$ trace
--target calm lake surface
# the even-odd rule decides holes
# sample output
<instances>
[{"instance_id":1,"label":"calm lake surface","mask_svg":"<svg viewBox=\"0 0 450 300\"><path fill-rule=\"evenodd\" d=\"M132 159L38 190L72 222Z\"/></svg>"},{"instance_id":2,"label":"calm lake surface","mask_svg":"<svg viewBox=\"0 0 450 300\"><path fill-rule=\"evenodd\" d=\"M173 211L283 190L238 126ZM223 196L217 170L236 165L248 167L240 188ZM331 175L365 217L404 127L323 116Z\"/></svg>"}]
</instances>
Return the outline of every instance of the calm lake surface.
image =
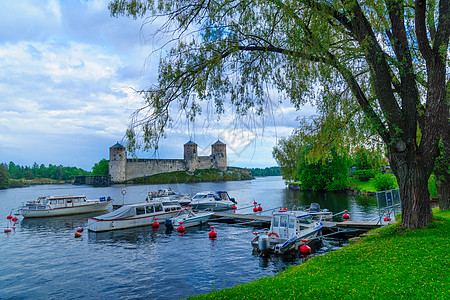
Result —
<instances>
[{"instance_id":1,"label":"calm lake surface","mask_svg":"<svg viewBox=\"0 0 450 300\"><path fill-rule=\"evenodd\" d=\"M89 186L53 185L34 186L26 188L0 190L0 252L2 257L0 267L0 299L84 299L88 298L105 299L140 299L178 299L249 282L258 278L276 274L290 264L302 263L298 260L284 261L279 257L263 258L252 254L251 240L255 227L209 222L216 227L218 237L215 241L208 238L209 226L188 228L183 235L176 232L166 232L163 225L157 230L147 227L100 233L84 232L81 238L73 238L78 226L86 227L88 217L100 214L34 219L24 219L19 216L18 228L10 234L2 233L8 224L6 216L23 202L47 195L85 195L89 198L111 196L116 204L140 202L145 200L147 192L169 187L178 192L194 194L201 191L214 190L225 190L238 201L238 213L251 213L253 200L261 203L264 210L281 206L305 208L312 202L318 202L322 208L327 208L335 213L347 209L351 212L351 220L374 220L377 215L376 198L328 193L306 193L288 190L281 177L266 177L253 180L215 183L116 186L100 188L94 188ZM340 245L330 241L325 243L322 252L333 250ZM128 193L123 197L120 191L125 188Z\"/></svg>"}]
</instances>

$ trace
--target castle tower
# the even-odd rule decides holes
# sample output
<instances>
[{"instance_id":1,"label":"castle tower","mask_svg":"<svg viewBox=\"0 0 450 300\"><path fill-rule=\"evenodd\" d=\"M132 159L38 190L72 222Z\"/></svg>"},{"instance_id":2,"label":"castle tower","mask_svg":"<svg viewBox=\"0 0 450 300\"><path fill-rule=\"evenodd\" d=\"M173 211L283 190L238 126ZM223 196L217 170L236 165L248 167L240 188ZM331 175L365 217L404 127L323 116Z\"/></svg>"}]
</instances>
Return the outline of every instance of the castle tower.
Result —
<instances>
[{"instance_id":1,"label":"castle tower","mask_svg":"<svg viewBox=\"0 0 450 300\"><path fill-rule=\"evenodd\" d=\"M198 155L197 144L193 142L191 140L185 144L184 145L184 158L186 165L186 169L187 171L192 172L196 170L198 161Z\"/></svg>"},{"instance_id":2,"label":"castle tower","mask_svg":"<svg viewBox=\"0 0 450 300\"><path fill-rule=\"evenodd\" d=\"M127 157L126 148L117 142L116 144L110 147L109 172L111 176L111 182L121 182L125 181L126 177L126 169Z\"/></svg>"},{"instance_id":3,"label":"castle tower","mask_svg":"<svg viewBox=\"0 0 450 300\"><path fill-rule=\"evenodd\" d=\"M213 159L213 167L220 170L224 171L227 170L227 161L226 148L226 144L218 140L213 144L211 146L211 156Z\"/></svg>"}]
</instances>

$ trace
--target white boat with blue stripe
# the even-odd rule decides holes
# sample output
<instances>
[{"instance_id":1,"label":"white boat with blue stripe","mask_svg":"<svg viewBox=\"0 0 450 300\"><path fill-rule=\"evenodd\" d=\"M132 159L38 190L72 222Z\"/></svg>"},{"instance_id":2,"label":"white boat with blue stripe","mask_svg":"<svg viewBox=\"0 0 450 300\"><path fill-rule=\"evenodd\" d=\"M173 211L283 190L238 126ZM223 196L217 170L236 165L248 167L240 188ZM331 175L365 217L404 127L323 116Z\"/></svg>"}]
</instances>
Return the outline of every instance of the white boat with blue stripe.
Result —
<instances>
[{"instance_id":1,"label":"white boat with blue stripe","mask_svg":"<svg viewBox=\"0 0 450 300\"><path fill-rule=\"evenodd\" d=\"M303 244L302 240L315 238L320 232L323 225L321 221L314 221L312 217L309 213L302 211L289 211L286 209L282 209L273 212L271 222L270 231L259 233L255 235L251 242L254 249L262 254L271 253L282 255L294 250L297 250Z\"/></svg>"}]
</instances>

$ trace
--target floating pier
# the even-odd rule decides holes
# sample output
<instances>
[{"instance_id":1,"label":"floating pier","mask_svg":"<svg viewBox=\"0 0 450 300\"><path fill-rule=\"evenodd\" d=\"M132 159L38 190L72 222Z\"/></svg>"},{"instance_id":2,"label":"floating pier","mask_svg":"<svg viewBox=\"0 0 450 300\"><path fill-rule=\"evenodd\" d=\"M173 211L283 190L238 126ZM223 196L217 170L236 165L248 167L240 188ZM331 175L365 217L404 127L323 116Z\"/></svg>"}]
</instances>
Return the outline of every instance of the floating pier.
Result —
<instances>
[{"instance_id":1,"label":"floating pier","mask_svg":"<svg viewBox=\"0 0 450 300\"><path fill-rule=\"evenodd\" d=\"M351 221L347 220L342 222L322 221L323 226L322 231L324 235L329 235L342 236L347 238L357 236L370 230L382 226L378 221ZM218 222L242 224L266 227L270 227L271 217L257 214L241 214L226 212L215 212L211 220Z\"/></svg>"}]
</instances>

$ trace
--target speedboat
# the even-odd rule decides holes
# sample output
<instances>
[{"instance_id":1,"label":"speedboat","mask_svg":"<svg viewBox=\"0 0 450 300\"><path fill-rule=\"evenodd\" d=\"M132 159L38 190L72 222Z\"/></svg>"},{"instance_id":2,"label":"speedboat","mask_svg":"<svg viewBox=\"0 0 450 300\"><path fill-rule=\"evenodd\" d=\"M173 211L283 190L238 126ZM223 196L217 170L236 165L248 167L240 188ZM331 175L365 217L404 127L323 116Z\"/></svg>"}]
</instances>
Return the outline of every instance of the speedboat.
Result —
<instances>
[{"instance_id":1,"label":"speedboat","mask_svg":"<svg viewBox=\"0 0 450 300\"><path fill-rule=\"evenodd\" d=\"M148 192L147 195L146 202L150 202L154 200L158 200L157 201L162 199L171 201L175 201L179 203L179 204L183 206L187 206L190 204L191 200L191 196L188 194L183 194L174 192L171 188L167 189L161 189L157 191Z\"/></svg>"},{"instance_id":2,"label":"speedboat","mask_svg":"<svg viewBox=\"0 0 450 300\"><path fill-rule=\"evenodd\" d=\"M315 238L320 232L323 225L320 221L314 221L309 213L302 211L289 211L286 209L281 209L272 213L270 231L256 234L251 243L254 249L262 254L271 253L282 255L293 250L297 250L302 244L302 240Z\"/></svg>"},{"instance_id":3,"label":"speedboat","mask_svg":"<svg viewBox=\"0 0 450 300\"><path fill-rule=\"evenodd\" d=\"M179 203L172 201L164 201L166 200L159 201L153 200L155 201L130 204L124 205L118 209L109 213L88 219L88 230L96 232L100 232L114 230L137 227L152 225L155 222L164 223L166 219L176 216L180 212L182 208Z\"/></svg>"},{"instance_id":4,"label":"speedboat","mask_svg":"<svg viewBox=\"0 0 450 300\"><path fill-rule=\"evenodd\" d=\"M192 199L190 205L195 209L202 210L209 209L215 211L223 211L232 209L236 202L233 197L231 199L226 191L219 191L217 192L201 192L196 194Z\"/></svg>"},{"instance_id":5,"label":"speedboat","mask_svg":"<svg viewBox=\"0 0 450 300\"><path fill-rule=\"evenodd\" d=\"M168 224L172 225L176 229L181 225L185 227L190 227L194 226L201 225L207 222L214 213L215 212L207 211L193 212L192 209L182 209L176 216L169 219L168 220L169 222L166 221L166 225Z\"/></svg>"},{"instance_id":6,"label":"speedboat","mask_svg":"<svg viewBox=\"0 0 450 300\"><path fill-rule=\"evenodd\" d=\"M79 214L103 211L107 210L108 207L113 200L109 197L102 197L98 199L89 200L84 196L44 196L32 201L28 201L22 204L18 210L21 215L25 218L29 217L47 217L67 215Z\"/></svg>"},{"instance_id":7,"label":"speedboat","mask_svg":"<svg viewBox=\"0 0 450 300\"><path fill-rule=\"evenodd\" d=\"M315 219L329 220L332 218L333 214L332 212L327 210L328 209L321 209L319 204L317 203L311 203L309 208L307 208L308 211L311 216Z\"/></svg>"}]
</instances>

